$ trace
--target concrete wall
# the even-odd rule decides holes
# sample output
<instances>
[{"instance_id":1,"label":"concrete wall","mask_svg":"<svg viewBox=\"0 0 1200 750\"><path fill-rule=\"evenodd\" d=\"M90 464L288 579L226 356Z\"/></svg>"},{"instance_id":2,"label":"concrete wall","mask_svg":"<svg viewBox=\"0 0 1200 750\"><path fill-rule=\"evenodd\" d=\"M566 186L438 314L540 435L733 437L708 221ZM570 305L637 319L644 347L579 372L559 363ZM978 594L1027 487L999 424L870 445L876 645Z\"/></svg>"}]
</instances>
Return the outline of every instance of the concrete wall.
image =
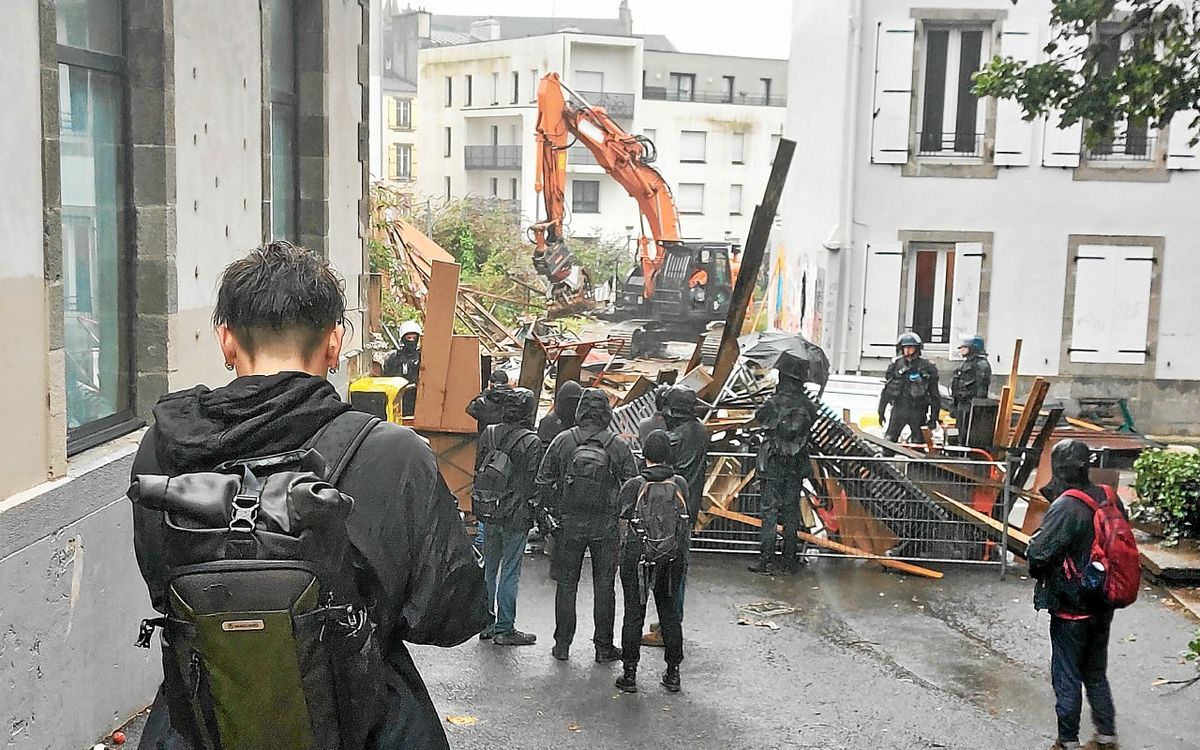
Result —
<instances>
[{"instance_id":1,"label":"concrete wall","mask_svg":"<svg viewBox=\"0 0 1200 750\"><path fill-rule=\"evenodd\" d=\"M1046 375L1056 382L1051 397L1069 399L1085 396L1128 397L1140 429L1192 432L1200 420L1200 408L1189 394L1200 374L1200 347L1195 346L1198 318L1187 292L1200 269L1196 238L1200 225L1191 207L1200 188L1200 172L1165 170L1153 181L1131 182L1119 175L1089 170L1041 166L1045 124L1039 120L1029 130L1030 165L998 168L990 177L913 176L905 166L871 163L877 22L908 18L912 9L930 4L865 1L861 45L855 51L851 17L855 3L797 0L787 134L798 142L793 171L781 210L786 234L781 283L773 286L772 306L777 324L810 331L821 315L821 340L842 369L873 372L883 369L887 359L861 356L864 297L867 243L898 242L915 233L990 233L993 241L978 331L987 337L994 369L1007 370L1014 339L1023 338L1022 375ZM1152 356L1146 367L1116 364L1073 367L1064 351L1064 320L1073 314L1066 299L1069 238L1075 234L1163 238L1162 286L1150 302L1157 314L1158 336L1150 329ZM980 8L1003 12L1004 28L1041 27L1046 38L1049 2L1011 3L994 0L987 2L934 4L960 10ZM849 83L840 75L812 75L808 70L847 71L857 56L858 78ZM807 309L801 318L796 276L807 275ZM822 307L813 307L816 276L825 276ZM851 150L841 148L846 131L854 133ZM826 116L814 119L799 103ZM843 213L852 190L852 215ZM850 122L855 106L859 114L855 125Z\"/></svg>"},{"instance_id":2,"label":"concrete wall","mask_svg":"<svg viewBox=\"0 0 1200 750\"><path fill-rule=\"evenodd\" d=\"M0 175L0 269L0 324L8 333L10 350L14 358L8 369L10 381L0 394L0 410L6 417L0 426L0 498L48 478L50 442L46 400L49 341L46 320L47 302L43 263L40 63L37 4L21 1L5 9L5 21L0 26L0 49L4 50L5 64L0 67L0 87L4 100L0 116Z\"/></svg>"}]
</instances>

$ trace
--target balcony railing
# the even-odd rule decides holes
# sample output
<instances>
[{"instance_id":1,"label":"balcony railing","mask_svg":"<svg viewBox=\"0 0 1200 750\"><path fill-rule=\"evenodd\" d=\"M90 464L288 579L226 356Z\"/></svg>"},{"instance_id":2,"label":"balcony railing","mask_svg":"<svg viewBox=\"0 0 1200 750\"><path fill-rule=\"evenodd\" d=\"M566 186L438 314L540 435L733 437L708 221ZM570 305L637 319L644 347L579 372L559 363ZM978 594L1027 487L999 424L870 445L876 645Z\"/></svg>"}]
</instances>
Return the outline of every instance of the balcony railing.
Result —
<instances>
[{"instance_id":1,"label":"balcony railing","mask_svg":"<svg viewBox=\"0 0 1200 750\"><path fill-rule=\"evenodd\" d=\"M732 93L725 91L688 91L672 90L661 87L644 87L643 92L643 98L649 100L657 100L708 103L721 103L741 105L785 107L787 103L786 96L770 96L762 94L750 94L742 92Z\"/></svg>"},{"instance_id":2,"label":"balcony railing","mask_svg":"<svg viewBox=\"0 0 1200 750\"><path fill-rule=\"evenodd\" d=\"M469 170L487 169L502 170L517 170L521 169L522 153L522 145L491 145L477 146L467 145L465 149L465 168Z\"/></svg>"},{"instance_id":3,"label":"balcony railing","mask_svg":"<svg viewBox=\"0 0 1200 750\"><path fill-rule=\"evenodd\" d=\"M1093 147L1086 150L1086 159L1091 162L1145 162L1154 161L1156 150L1156 136L1143 133L1127 133L1117 137L1105 140Z\"/></svg>"},{"instance_id":4,"label":"balcony railing","mask_svg":"<svg viewBox=\"0 0 1200 750\"><path fill-rule=\"evenodd\" d=\"M590 150L585 146L578 144L572 146L567 150L568 166L577 165L598 166L598 162Z\"/></svg>"},{"instance_id":5,"label":"balcony railing","mask_svg":"<svg viewBox=\"0 0 1200 750\"><path fill-rule=\"evenodd\" d=\"M917 156L925 158L962 158L981 157L983 153L984 134L980 133L932 132L917 132Z\"/></svg>"},{"instance_id":6,"label":"balcony railing","mask_svg":"<svg viewBox=\"0 0 1200 750\"><path fill-rule=\"evenodd\" d=\"M609 116L615 118L632 119L634 110L634 95L630 93L598 92L597 91L577 91L590 105L603 107Z\"/></svg>"}]
</instances>

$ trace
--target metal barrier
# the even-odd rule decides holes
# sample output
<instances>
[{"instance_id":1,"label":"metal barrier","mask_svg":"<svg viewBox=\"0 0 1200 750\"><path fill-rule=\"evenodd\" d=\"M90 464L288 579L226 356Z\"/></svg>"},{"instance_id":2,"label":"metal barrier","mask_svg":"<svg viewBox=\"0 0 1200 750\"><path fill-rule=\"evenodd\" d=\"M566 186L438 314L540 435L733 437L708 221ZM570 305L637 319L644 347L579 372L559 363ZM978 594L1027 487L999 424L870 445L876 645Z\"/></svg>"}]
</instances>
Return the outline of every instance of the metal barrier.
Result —
<instances>
[{"instance_id":1,"label":"metal barrier","mask_svg":"<svg viewBox=\"0 0 1200 750\"><path fill-rule=\"evenodd\" d=\"M1003 463L961 459L813 455L814 477L805 481L801 507L804 527L818 537L873 554L906 561L1007 564L1007 523L1013 495ZM760 528L751 524L762 517L762 481L756 474L754 453L712 453L700 518L701 528L693 533L692 550L756 554ZM845 556L810 543L806 554Z\"/></svg>"}]
</instances>

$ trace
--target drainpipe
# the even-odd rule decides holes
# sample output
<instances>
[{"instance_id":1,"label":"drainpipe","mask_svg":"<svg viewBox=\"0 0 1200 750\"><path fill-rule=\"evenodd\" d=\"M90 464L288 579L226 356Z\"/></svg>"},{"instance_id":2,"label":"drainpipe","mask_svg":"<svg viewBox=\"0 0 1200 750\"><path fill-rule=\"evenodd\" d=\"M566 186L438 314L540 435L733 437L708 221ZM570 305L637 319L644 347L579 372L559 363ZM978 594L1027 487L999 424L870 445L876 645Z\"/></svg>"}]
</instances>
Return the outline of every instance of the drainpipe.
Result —
<instances>
[{"instance_id":1,"label":"drainpipe","mask_svg":"<svg viewBox=\"0 0 1200 750\"><path fill-rule=\"evenodd\" d=\"M851 262L854 248L854 209L856 162L859 122L859 96L858 87L860 75L861 59L863 0L854 0L854 8L849 20L851 27L850 61L846 79L846 109L845 113L847 138L844 147L842 188L841 247L838 262L840 321L836 372L842 373L846 371L848 353L850 302L850 276L853 270Z\"/></svg>"}]
</instances>

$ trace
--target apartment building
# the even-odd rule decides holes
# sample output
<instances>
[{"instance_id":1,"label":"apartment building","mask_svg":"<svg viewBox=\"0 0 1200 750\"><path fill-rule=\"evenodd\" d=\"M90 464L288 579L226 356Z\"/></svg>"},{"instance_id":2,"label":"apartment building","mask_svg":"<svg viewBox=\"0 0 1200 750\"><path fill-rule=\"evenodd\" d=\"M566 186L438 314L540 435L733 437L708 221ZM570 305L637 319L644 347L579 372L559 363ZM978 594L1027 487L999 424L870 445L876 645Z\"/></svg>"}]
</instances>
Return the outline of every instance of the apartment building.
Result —
<instances>
[{"instance_id":1,"label":"apartment building","mask_svg":"<svg viewBox=\"0 0 1200 750\"><path fill-rule=\"evenodd\" d=\"M218 273L230 261L272 237L292 239L326 254L346 279L354 335L347 348L352 356L363 328L359 300L364 263L366 155L364 105L367 16L366 0L164 3L151 0L15 0L6 4L0 35L6 70L0 78L0 174L0 323L7 332L15 364L0 400L0 592L4 658L0 663L0 718L16 746L83 748L149 704L162 674L158 655L132 647L138 623L152 611L134 556L129 502L125 499L133 453L156 400L166 392L203 383L217 387L228 380L210 323Z\"/></svg>"},{"instance_id":2,"label":"apartment building","mask_svg":"<svg viewBox=\"0 0 1200 750\"><path fill-rule=\"evenodd\" d=\"M1191 282L1200 272L1194 197L1200 193L1200 150L1188 144L1187 124L1196 113L1182 113L1160 130L1125 122L1112 139L1088 147L1079 124L1063 128L1055 115L1026 122L1014 102L972 96L970 74L997 53L1036 63L1050 39L1050 0L941 2L881 0L796 0L786 134L798 143L782 206L783 228L771 270L771 323L808 334L827 348L839 371L882 373L900 331L915 330L928 344L926 351L948 368L959 338L978 332L987 338L993 369L1007 372L1015 339L1023 339L1020 374L1051 379L1051 396L1072 405L1085 398L1126 398L1140 430L1190 433L1200 421L1200 403L1193 397L1200 379L1200 318L1189 300ZM1100 27L1100 34L1120 34L1115 24Z\"/></svg>"}]
</instances>

